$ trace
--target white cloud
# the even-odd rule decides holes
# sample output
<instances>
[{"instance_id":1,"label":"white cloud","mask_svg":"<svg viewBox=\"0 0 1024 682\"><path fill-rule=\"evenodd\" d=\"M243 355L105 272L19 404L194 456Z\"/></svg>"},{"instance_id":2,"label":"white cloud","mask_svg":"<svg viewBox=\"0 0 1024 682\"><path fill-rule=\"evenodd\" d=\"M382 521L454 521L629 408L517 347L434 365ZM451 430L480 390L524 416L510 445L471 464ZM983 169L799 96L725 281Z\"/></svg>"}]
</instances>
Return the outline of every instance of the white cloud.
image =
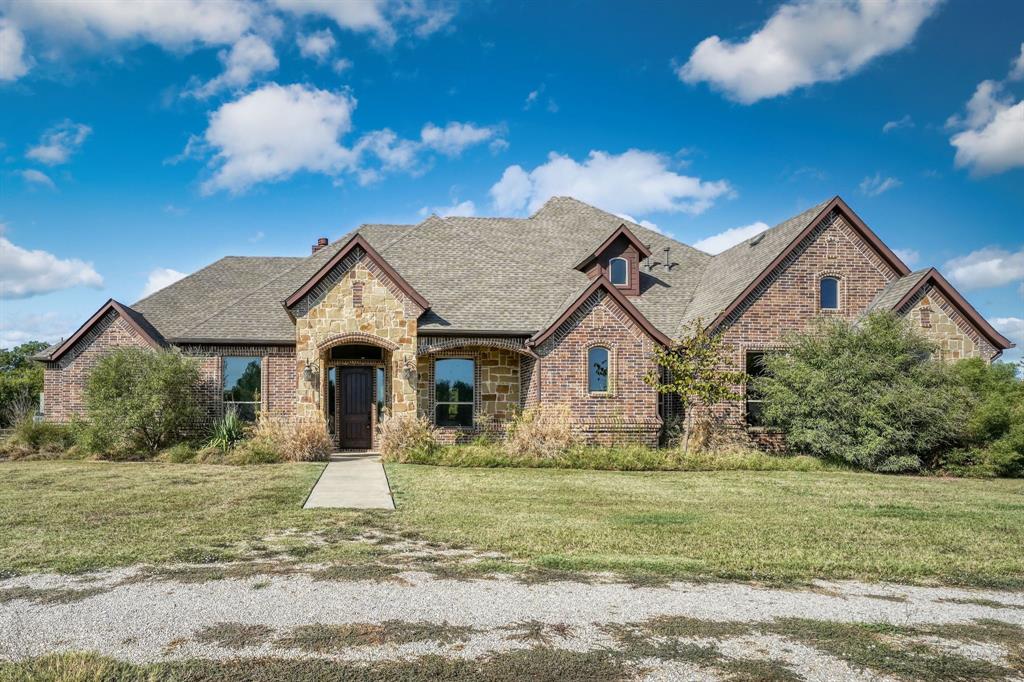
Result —
<instances>
[{"instance_id":1,"label":"white cloud","mask_svg":"<svg viewBox=\"0 0 1024 682\"><path fill-rule=\"evenodd\" d=\"M212 114L202 141L214 154L212 162L214 173L201 187L206 194L225 189L237 194L260 182L284 179L302 170L334 174L354 163L355 154L340 144L340 138L351 129L351 114L357 102L347 94L330 92L300 85L283 86L272 83L223 105Z\"/></svg>"},{"instance_id":2,"label":"white cloud","mask_svg":"<svg viewBox=\"0 0 1024 682\"><path fill-rule=\"evenodd\" d=\"M760 29L741 42L731 42L714 35L697 44L686 64L678 69L678 76L687 83L707 82L731 98L746 104L788 93L797 88L820 82L838 81L855 73L877 57L899 50L910 43L919 27L938 7L939 0L847 0L828 2L799 0L780 6Z\"/></svg>"},{"instance_id":3,"label":"white cloud","mask_svg":"<svg viewBox=\"0 0 1024 682\"><path fill-rule=\"evenodd\" d=\"M893 249L893 251L897 257L910 267L912 267L920 260L920 256L919 252L913 249Z\"/></svg>"},{"instance_id":4,"label":"white cloud","mask_svg":"<svg viewBox=\"0 0 1024 682\"><path fill-rule=\"evenodd\" d=\"M455 16L454 6L448 3L428 2L424 0L273 0L273 4L283 10L302 16L322 16L333 20L338 27L347 30L372 33L378 42L386 46L391 46L396 42L399 34L411 30L418 38L425 38L445 28Z\"/></svg>"},{"instance_id":5,"label":"white cloud","mask_svg":"<svg viewBox=\"0 0 1024 682\"><path fill-rule=\"evenodd\" d=\"M145 298L162 289L184 278L187 274L168 268L156 268L150 272L142 292L139 298Z\"/></svg>"},{"instance_id":6,"label":"white cloud","mask_svg":"<svg viewBox=\"0 0 1024 682\"><path fill-rule=\"evenodd\" d=\"M892 177L882 177L880 173L877 173L873 176L864 177L859 186L861 192L870 197L878 196L887 191L893 189L900 187L902 183L899 179Z\"/></svg>"},{"instance_id":7,"label":"white cloud","mask_svg":"<svg viewBox=\"0 0 1024 682\"><path fill-rule=\"evenodd\" d=\"M895 130L915 127L913 121L910 115L905 115L897 120L888 121L884 124L882 129L883 133L888 133Z\"/></svg>"},{"instance_id":8,"label":"white cloud","mask_svg":"<svg viewBox=\"0 0 1024 682\"><path fill-rule=\"evenodd\" d=\"M225 89L240 89L246 87L259 75L277 69L279 63L271 45L261 37L253 35L247 35L235 43L230 50L220 51L219 58L224 67L223 73L189 93L200 98L205 98Z\"/></svg>"},{"instance_id":9,"label":"white cloud","mask_svg":"<svg viewBox=\"0 0 1024 682\"><path fill-rule=\"evenodd\" d=\"M529 110L536 102L540 94L540 90L532 90L528 95L525 101L523 106L524 110Z\"/></svg>"},{"instance_id":10,"label":"white cloud","mask_svg":"<svg viewBox=\"0 0 1024 682\"><path fill-rule=\"evenodd\" d=\"M722 232L705 238L692 245L696 248L711 254L718 254L770 228L768 224L758 221L748 225L729 229Z\"/></svg>"},{"instance_id":11,"label":"white cloud","mask_svg":"<svg viewBox=\"0 0 1024 682\"><path fill-rule=\"evenodd\" d=\"M61 259L46 251L40 250L28 250L14 244L4 236L0 225L0 299L11 299L26 298L59 290L80 286L99 288L103 285L102 277L94 270L92 264L78 259Z\"/></svg>"},{"instance_id":12,"label":"white cloud","mask_svg":"<svg viewBox=\"0 0 1024 682\"><path fill-rule=\"evenodd\" d=\"M31 64L25 54L25 42L23 34L15 24L6 18L0 17L0 81L13 81L28 73Z\"/></svg>"},{"instance_id":13,"label":"white cloud","mask_svg":"<svg viewBox=\"0 0 1024 682\"><path fill-rule=\"evenodd\" d=\"M1022 42L1019 56L1014 60L1008 78L1012 80L1019 80L1024 79L1024 44Z\"/></svg>"},{"instance_id":14,"label":"white cloud","mask_svg":"<svg viewBox=\"0 0 1024 682\"><path fill-rule=\"evenodd\" d=\"M501 137L502 131L501 126L479 127L471 123L449 122L444 128L440 128L429 122L422 128L421 135L422 144L426 147L437 151L448 156L458 156L468 147L488 141L506 143Z\"/></svg>"},{"instance_id":15,"label":"white cloud","mask_svg":"<svg viewBox=\"0 0 1024 682\"><path fill-rule=\"evenodd\" d=\"M335 48L336 42L333 34L328 28L308 34L299 34L297 38L300 54L304 57L316 60L319 63L323 63Z\"/></svg>"},{"instance_id":16,"label":"white cloud","mask_svg":"<svg viewBox=\"0 0 1024 682\"><path fill-rule=\"evenodd\" d=\"M30 341L41 341L49 343L53 343L70 335L75 328L75 323L52 312L13 316L0 316L0 348L11 348Z\"/></svg>"},{"instance_id":17,"label":"white cloud","mask_svg":"<svg viewBox=\"0 0 1024 682\"><path fill-rule=\"evenodd\" d=\"M168 49L188 50L200 45L206 46L231 44L266 20L263 9L259 4L234 0L148 0L144 3L133 0L105 0L101 2L83 2L79 0L49 0L45 2L22 2L9 0L0 3L10 19L23 28L36 28L54 38L71 39L80 44L97 46L104 41L142 41L154 43Z\"/></svg>"},{"instance_id":18,"label":"white cloud","mask_svg":"<svg viewBox=\"0 0 1024 682\"><path fill-rule=\"evenodd\" d=\"M93 130L87 125L66 120L48 130L41 136L39 144L29 149L26 154L27 158L52 166L66 163L70 157L83 143Z\"/></svg>"},{"instance_id":19,"label":"white cloud","mask_svg":"<svg viewBox=\"0 0 1024 682\"><path fill-rule=\"evenodd\" d=\"M998 173L1017 167L1024 167L1024 100L1015 102L1012 96L1003 93L1003 84L987 79L978 85L975 92L967 104L965 117L953 116L947 121L947 126L963 129L951 137L950 142L956 149L955 163L957 167L968 167L972 174L980 176Z\"/></svg>"},{"instance_id":20,"label":"white cloud","mask_svg":"<svg viewBox=\"0 0 1024 682\"><path fill-rule=\"evenodd\" d=\"M353 151L356 159L362 159L370 155L374 156L380 163L380 169L361 166L358 171L360 183L366 185L381 179L383 172L404 171L416 174L422 171L419 154L421 147L419 143L401 138L388 128L364 134L354 146Z\"/></svg>"},{"instance_id":21,"label":"white cloud","mask_svg":"<svg viewBox=\"0 0 1024 682\"><path fill-rule=\"evenodd\" d=\"M1013 342L1019 347L1024 346L1024 319L1016 317L995 317L992 321L994 327Z\"/></svg>"},{"instance_id":22,"label":"white cloud","mask_svg":"<svg viewBox=\"0 0 1024 682\"><path fill-rule=\"evenodd\" d=\"M698 214L710 207L716 199L733 193L727 181L705 181L696 177L680 175L669 169L667 158L658 154L632 149L618 155L602 151L591 151L583 163L551 151L547 161L528 172L516 164L505 169L501 179L489 190L496 209L503 213L537 209L551 196L568 195L615 213L642 214L653 212L681 212Z\"/></svg>"},{"instance_id":23,"label":"white cloud","mask_svg":"<svg viewBox=\"0 0 1024 682\"><path fill-rule=\"evenodd\" d=\"M332 68L338 75L347 71L353 67L353 63L350 59L346 58L340 58L333 63Z\"/></svg>"},{"instance_id":24,"label":"white cloud","mask_svg":"<svg viewBox=\"0 0 1024 682\"><path fill-rule=\"evenodd\" d=\"M975 289L1002 286L1018 280L1024 280L1024 248L1016 252L1010 252L997 247L987 247L976 251L965 256L952 259L944 265L943 270L956 285L965 289Z\"/></svg>"},{"instance_id":25,"label":"white cloud","mask_svg":"<svg viewBox=\"0 0 1024 682\"><path fill-rule=\"evenodd\" d=\"M420 215L425 216L433 214L443 218L448 217L471 217L476 215L476 208L474 202L470 200L460 202L456 199L451 205L442 207L430 207L424 206L420 211Z\"/></svg>"},{"instance_id":26,"label":"white cloud","mask_svg":"<svg viewBox=\"0 0 1024 682\"><path fill-rule=\"evenodd\" d=\"M618 213L617 215L625 220L636 224L662 235L671 236L669 233L662 229L655 223L651 221L643 219L637 219L630 215L625 213Z\"/></svg>"},{"instance_id":27,"label":"white cloud","mask_svg":"<svg viewBox=\"0 0 1024 682\"><path fill-rule=\"evenodd\" d=\"M37 185L45 187L49 189L56 189L55 185L49 176L42 172L35 169L26 169L19 172L24 181L33 185Z\"/></svg>"}]
</instances>

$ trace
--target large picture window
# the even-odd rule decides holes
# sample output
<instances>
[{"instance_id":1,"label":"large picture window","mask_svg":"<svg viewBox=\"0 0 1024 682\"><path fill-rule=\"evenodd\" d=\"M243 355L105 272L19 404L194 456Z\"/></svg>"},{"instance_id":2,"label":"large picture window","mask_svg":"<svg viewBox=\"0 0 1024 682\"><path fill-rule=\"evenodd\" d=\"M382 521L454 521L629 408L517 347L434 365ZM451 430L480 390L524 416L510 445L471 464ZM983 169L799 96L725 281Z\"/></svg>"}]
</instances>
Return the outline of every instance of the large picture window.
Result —
<instances>
[{"instance_id":1,"label":"large picture window","mask_svg":"<svg viewBox=\"0 0 1024 682\"><path fill-rule=\"evenodd\" d=\"M435 424L439 426L473 427L473 420L475 371L475 363L473 359L453 358L446 358L435 361Z\"/></svg>"},{"instance_id":2,"label":"large picture window","mask_svg":"<svg viewBox=\"0 0 1024 682\"><path fill-rule=\"evenodd\" d=\"M225 414L229 411L235 411L240 418L246 420L255 420L258 414L261 400L261 357L223 357L223 394Z\"/></svg>"},{"instance_id":3,"label":"large picture window","mask_svg":"<svg viewBox=\"0 0 1024 682\"><path fill-rule=\"evenodd\" d=\"M588 350L588 391L591 393L607 393L609 389L609 349L602 347L593 347Z\"/></svg>"},{"instance_id":4,"label":"large picture window","mask_svg":"<svg viewBox=\"0 0 1024 682\"><path fill-rule=\"evenodd\" d=\"M762 352L747 352L746 357L746 372L748 379L746 387L746 421L749 426L759 427L763 425L763 411L764 401L753 380L766 374L765 361L766 354Z\"/></svg>"}]
</instances>

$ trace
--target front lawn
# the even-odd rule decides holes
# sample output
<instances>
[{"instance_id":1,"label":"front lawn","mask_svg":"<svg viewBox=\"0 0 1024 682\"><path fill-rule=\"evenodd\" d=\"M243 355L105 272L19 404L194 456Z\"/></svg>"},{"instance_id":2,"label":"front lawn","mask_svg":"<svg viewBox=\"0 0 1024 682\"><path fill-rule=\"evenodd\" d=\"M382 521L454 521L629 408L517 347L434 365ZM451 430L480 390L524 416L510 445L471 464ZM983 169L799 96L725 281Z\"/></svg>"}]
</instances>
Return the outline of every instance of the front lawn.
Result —
<instances>
[{"instance_id":1,"label":"front lawn","mask_svg":"<svg viewBox=\"0 0 1024 682\"><path fill-rule=\"evenodd\" d=\"M670 576L789 581L819 577L1024 587L1024 481L921 478L838 472L741 472L633 473L518 469L493 470L394 465L387 468L403 522L436 539L505 552L550 568L651 572Z\"/></svg>"},{"instance_id":2,"label":"front lawn","mask_svg":"<svg viewBox=\"0 0 1024 682\"><path fill-rule=\"evenodd\" d=\"M77 462L0 463L0 572L69 571L136 564L215 563L233 559L267 563L293 559L335 564L338 576L371 576L401 570L401 565L380 567L390 549L354 540L365 530L502 552L535 568L611 570L634 576L701 577L788 582L822 578L850 578L1024 588L1024 481L918 478L835 472L610 472L519 469L466 469L390 464L387 471L400 508L395 513L300 509L323 464L293 464L255 467ZM484 566L503 568L499 561Z\"/></svg>"}]
</instances>

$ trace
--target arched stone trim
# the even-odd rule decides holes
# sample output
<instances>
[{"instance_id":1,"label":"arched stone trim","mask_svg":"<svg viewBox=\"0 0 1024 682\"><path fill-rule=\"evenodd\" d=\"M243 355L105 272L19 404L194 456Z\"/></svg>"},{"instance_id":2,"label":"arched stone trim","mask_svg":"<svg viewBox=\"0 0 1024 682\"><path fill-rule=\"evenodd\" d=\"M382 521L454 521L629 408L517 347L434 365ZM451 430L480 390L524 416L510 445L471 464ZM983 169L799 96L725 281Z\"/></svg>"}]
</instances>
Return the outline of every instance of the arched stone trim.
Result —
<instances>
[{"instance_id":1,"label":"arched stone trim","mask_svg":"<svg viewBox=\"0 0 1024 682\"><path fill-rule=\"evenodd\" d=\"M469 347L482 347L503 349L513 351L533 358L533 353L525 347L525 338L497 337L420 337L418 340L417 356L431 355L451 350Z\"/></svg>"},{"instance_id":2,"label":"arched stone trim","mask_svg":"<svg viewBox=\"0 0 1024 682\"><path fill-rule=\"evenodd\" d=\"M848 310L847 291L847 281L843 273L838 268L826 268L814 274L813 288L815 300L815 309L818 314L838 314L843 313ZM823 308L821 298L821 288L823 279L834 279L837 283L837 308Z\"/></svg>"},{"instance_id":3,"label":"arched stone trim","mask_svg":"<svg viewBox=\"0 0 1024 682\"><path fill-rule=\"evenodd\" d=\"M349 344L366 344L376 346L392 352L399 348L398 344L378 336L362 332L352 332L334 335L317 344L317 352L322 352L334 346Z\"/></svg>"}]
</instances>

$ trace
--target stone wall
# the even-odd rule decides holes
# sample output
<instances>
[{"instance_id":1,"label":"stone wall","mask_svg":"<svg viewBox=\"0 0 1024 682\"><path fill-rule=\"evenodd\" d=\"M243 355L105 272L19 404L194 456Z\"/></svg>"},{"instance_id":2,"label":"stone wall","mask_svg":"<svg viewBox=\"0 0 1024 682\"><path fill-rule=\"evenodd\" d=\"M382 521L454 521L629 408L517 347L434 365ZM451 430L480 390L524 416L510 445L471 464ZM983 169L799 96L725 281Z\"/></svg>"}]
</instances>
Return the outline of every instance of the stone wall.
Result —
<instances>
[{"instance_id":1,"label":"stone wall","mask_svg":"<svg viewBox=\"0 0 1024 682\"><path fill-rule=\"evenodd\" d=\"M927 338L937 344L936 357L944 361L954 361L965 358L979 357L990 362L999 352L989 341L979 334L972 324L963 317L933 285L924 287L898 312L905 317Z\"/></svg>"},{"instance_id":2,"label":"stone wall","mask_svg":"<svg viewBox=\"0 0 1024 682\"><path fill-rule=\"evenodd\" d=\"M387 349L390 360L387 369L390 389L388 399L390 409L396 414L416 411L416 388L407 376L406 368L415 368L418 317L423 311L358 247L333 269L321 282L293 307L292 311L296 318L296 350L294 367L298 382L295 395L295 416L301 419L320 418L325 414L324 389L326 382L326 356L332 346L344 343L371 343ZM311 383L301 378L307 364L317 368L319 380Z\"/></svg>"}]
</instances>

